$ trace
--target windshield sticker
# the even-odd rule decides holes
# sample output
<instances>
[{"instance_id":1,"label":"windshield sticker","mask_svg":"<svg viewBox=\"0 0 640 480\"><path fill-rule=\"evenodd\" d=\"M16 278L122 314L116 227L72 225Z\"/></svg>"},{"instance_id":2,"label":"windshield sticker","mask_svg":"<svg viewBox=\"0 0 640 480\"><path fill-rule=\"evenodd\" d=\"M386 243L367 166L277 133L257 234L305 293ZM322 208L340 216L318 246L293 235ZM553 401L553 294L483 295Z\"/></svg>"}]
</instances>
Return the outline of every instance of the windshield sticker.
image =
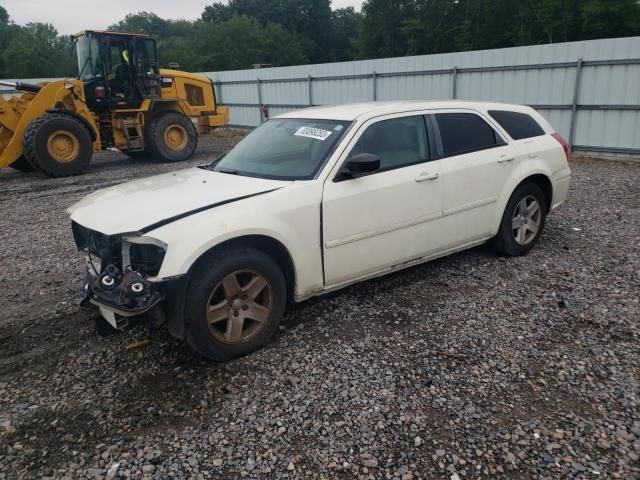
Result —
<instances>
[{"instance_id":1,"label":"windshield sticker","mask_svg":"<svg viewBox=\"0 0 640 480\"><path fill-rule=\"evenodd\" d=\"M323 141L327 139L333 132L322 129L309 127L300 127L294 134L295 136L299 136L311 138Z\"/></svg>"}]
</instances>

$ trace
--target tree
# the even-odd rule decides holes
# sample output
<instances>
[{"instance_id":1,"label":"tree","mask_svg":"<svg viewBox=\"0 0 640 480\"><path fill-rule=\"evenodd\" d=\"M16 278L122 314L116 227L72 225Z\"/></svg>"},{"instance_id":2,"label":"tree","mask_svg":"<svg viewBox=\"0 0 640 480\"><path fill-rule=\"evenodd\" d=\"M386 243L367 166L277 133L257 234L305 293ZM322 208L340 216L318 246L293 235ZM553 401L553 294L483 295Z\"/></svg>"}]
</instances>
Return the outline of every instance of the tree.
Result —
<instances>
[{"instance_id":1,"label":"tree","mask_svg":"<svg viewBox=\"0 0 640 480\"><path fill-rule=\"evenodd\" d=\"M407 39L402 29L404 23L407 19L415 17L415 0L367 0L363 3L362 10L363 18L355 44L360 58L374 58L398 56L404 55L407 50Z\"/></svg>"},{"instance_id":2,"label":"tree","mask_svg":"<svg viewBox=\"0 0 640 480\"><path fill-rule=\"evenodd\" d=\"M226 21L231 19L234 13L231 7L219 2L214 3L214 4L206 6L203 12L201 17L203 21L213 23L217 23Z\"/></svg>"},{"instance_id":3,"label":"tree","mask_svg":"<svg viewBox=\"0 0 640 480\"><path fill-rule=\"evenodd\" d=\"M581 2L580 11L581 30L585 39L629 36L638 35L640 32L640 3L636 0L586 0Z\"/></svg>"},{"instance_id":4,"label":"tree","mask_svg":"<svg viewBox=\"0 0 640 480\"><path fill-rule=\"evenodd\" d=\"M261 25L265 26L269 23L278 24L288 31L296 34L305 45L309 59L314 63L327 61L331 60L326 47L331 41L332 15L330 5L330 0L230 0L228 6L218 2L206 7L202 17L204 21L215 23L225 21L234 16L244 16L258 20Z\"/></svg>"},{"instance_id":5,"label":"tree","mask_svg":"<svg viewBox=\"0 0 640 480\"><path fill-rule=\"evenodd\" d=\"M7 11L4 7L0 6L0 25L5 25L9 23L9 16Z\"/></svg>"},{"instance_id":6,"label":"tree","mask_svg":"<svg viewBox=\"0 0 640 480\"><path fill-rule=\"evenodd\" d=\"M271 23L262 26L256 19L243 16L234 16L228 21L219 23L195 22L193 36L186 40L170 39L172 57L165 56L165 61L177 61L182 67L197 71L209 71L251 68L253 64L266 63L278 66L308 63L308 59L297 36L287 31L279 25Z\"/></svg>"},{"instance_id":7,"label":"tree","mask_svg":"<svg viewBox=\"0 0 640 480\"><path fill-rule=\"evenodd\" d=\"M151 12L140 12L138 13L126 15L124 19L117 23L110 26L109 30L121 32L136 33L145 33L155 37L167 37L169 33L169 22L163 19L156 14Z\"/></svg>"},{"instance_id":8,"label":"tree","mask_svg":"<svg viewBox=\"0 0 640 480\"><path fill-rule=\"evenodd\" d=\"M640 35L640 0L365 0L361 14L350 8L331 10L331 0L229 0L228 5L218 0L205 7L200 21L163 19L151 11L130 14L109 28L118 31L148 33L156 39L162 66L176 61L185 70L202 71L248 68L255 63L269 63L275 66L347 60L437 53L600 38ZM51 24L33 23L22 26L14 24L5 8L0 7L0 78L27 78L67 76L77 71L70 52L72 39L60 35Z\"/></svg>"},{"instance_id":9,"label":"tree","mask_svg":"<svg viewBox=\"0 0 640 480\"><path fill-rule=\"evenodd\" d=\"M415 5L415 16L405 19L402 30L407 40L407 53L412 55L438 53L456 50L455 41L456 34L460 32L461 28L459 16L461 8L459 2L452 0L416 0Z\"/></svg>"},{"instance_id":10,"label":"tree","mask_svg":"<svg viewBox=\"0 0 640 480\"><path fill-rule=\"evenodd\" d=\"M50 24L30 23L24 27L14 29L10 40L2 53L2 61L9 76L15 78L27 78L68 76L74 73L74 69L71 53L69 49L69 37L59 37L54 27Z\"/></svg>"},{"instance_id":11,"label":"tree","mask_svg":"<svg viewBox=\"0 0 640 480\"><path fill-rule=\"evenodd\" d=\"M361 22L361 15L355 11L353 7L348 7L333 11L331 17L331 33L328 45L327 57L334 62L352 60L356 58L352 44L352 40L357 36L360 22Z\"/></svg>"}]
</instances>

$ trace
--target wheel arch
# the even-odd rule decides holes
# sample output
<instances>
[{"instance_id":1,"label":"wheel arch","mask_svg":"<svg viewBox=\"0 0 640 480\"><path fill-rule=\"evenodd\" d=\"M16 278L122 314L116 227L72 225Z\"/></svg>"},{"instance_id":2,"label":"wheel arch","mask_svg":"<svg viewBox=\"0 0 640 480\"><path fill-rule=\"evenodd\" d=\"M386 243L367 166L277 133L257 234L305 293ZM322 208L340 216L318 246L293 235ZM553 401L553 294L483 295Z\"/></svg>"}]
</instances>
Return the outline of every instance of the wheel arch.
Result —
<instances>
[{"instance_id":1,"label":"wheel arch","mask_svg":"<svg viewBox=\"0 0 640 480\"><path fill-rule=\"evenodd\" d=\"M206 261L206 257L212 253L228 248L240 246L253 248L265 254L274 259L281 268L286 280L287 292L287 303L291 304L294 300L296 278L295 267L292 255L284 244L278 240L270 236L262 234L250 234L228 239L210 248L200 255L193 263L189 269L187 274L189 281L193 272L202 262Z\"/></svg>"},{"instance_id":2,"label":"wheel arch","mask_svg":"<svg viewBox=\"0 0 640 480\"><path fill-rule=\"evenodd\" d=\"M98 137L97 133L93 125L83 116L75 112L65 109L55 108L57 109L48 109L45 113L51 113L65 115L69 116L81 122L87 129L91 136L92 142L96 141Z\"/></svg>"},{"instance_id":3,"label":"wheel arch","mask_svg":"<svg viewBox=\"0 0 640 480\"><path fill-rule=\"evenodd\" d=\"M532 183L538 186L542 191L544 195L546 205L545 209L547 214L550 212L553 195L553 188L549 173L541 168L537 168L528 172L523 178L516 173L507 183L498 200L491 230L492 234L497 234L504 212L509 200L515 191L522 185L526 183Z\"/></svg>"},{"instance_id":4,"label":"wheel arch","mask_svg":"<svg viewBox=\"0 0 640 480\"><path fill-rule=\"evenodd\" d=\"M526 183L532 183L539 187L543 193L545 198L545 207L547 215L551 209L551 205L553 197L553 187L550 178L546 175L541 173L537 173L528 176L521 181L514 189L513 192L522 185Z\"/></svg>"},{"instance_id":5,"label":"wheel arch","mask_svg":"<svg viewBox=\"0 0 640 480\"><path fill-rule=\"evenodd\" d=\"M180 104L177 100L171 99L164 100L160 99L155 99L150 101L148 108L146 112L148 121L160 115L173 112L182 114L188 117L187 113L181 108Z\"/></svg>"}]
</instances>

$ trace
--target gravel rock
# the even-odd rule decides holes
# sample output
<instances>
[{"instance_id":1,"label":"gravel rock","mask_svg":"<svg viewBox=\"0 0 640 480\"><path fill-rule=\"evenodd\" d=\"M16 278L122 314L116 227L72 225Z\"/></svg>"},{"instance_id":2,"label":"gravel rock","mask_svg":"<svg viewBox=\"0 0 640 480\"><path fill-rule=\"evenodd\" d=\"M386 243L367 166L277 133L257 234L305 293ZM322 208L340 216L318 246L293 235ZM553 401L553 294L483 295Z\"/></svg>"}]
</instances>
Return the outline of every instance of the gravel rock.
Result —
<instances>
[{"instance_id":1,"label":"gravel rock","mask_svg":"<svg viewBox=\"0 0 640 480\"><path fill-rule=\"evenodd\" d=\"M291 307L274 340L258 353L221 365L203 360L161 328L150 332L142 327L107 338L99 338L92 327L97 312L78 307L83 260L75 251L65 209L93 190L126 180L212 161L231 140L222 133L214 139L203 138L195 158L178 165L127 159L116 153L99 154L86 175L60 179L0 170L0 229L3 247L0 256L0 478L352 478L411 479L528 478L640 478L640 411L638 385L640 317L640 164L575 161L569 202L550 217L539 245L525 258L500 258L482 246ZM150 346L127 351L127 344L148 337Z\"/></svg>"}]
</instances>

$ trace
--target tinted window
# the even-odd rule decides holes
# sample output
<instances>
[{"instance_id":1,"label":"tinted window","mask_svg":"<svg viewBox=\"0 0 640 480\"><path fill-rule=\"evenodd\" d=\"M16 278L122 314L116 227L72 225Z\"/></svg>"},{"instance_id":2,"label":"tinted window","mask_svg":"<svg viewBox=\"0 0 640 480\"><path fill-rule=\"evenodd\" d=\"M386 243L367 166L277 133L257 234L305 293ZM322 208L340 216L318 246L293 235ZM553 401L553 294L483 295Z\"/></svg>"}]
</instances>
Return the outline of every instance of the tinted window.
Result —
<instances>
[{"instance_id":1,"label":"tinted window","mask_svg":"<svg viewBox=\"0 0 640 480\"><path fill-rule=\"evenodd\" d=\"M545 133L539 124L529 115L522 113L506 111L489 111L490 116L495 119L514 140L518 140L528 138L545 135Z\"/></svg>"},{"instance_id":2,"label":"tinted window","mask_svg":"<svg viewBox=\"0 0 640 480\"><path fill-rule=\"evenodd\" d=\"M411 116L381 121L368 127L359 139L350 153L350 157L362 153L370 153L380 157L380 170L388 170L423 162L428 158L427 152L428 148L425 124L422 116Z\"/></svg>"},{"instance_id":3,"label":"tinted window","mask_svg":"<svg viewBox=\"0 0 640 480\"><path fill-rule=\"evenodd\" d=\"M496 133L490 125L477 115L468 113L443 113L434 115L440 134L442 145L442 156L450 156L490 148L504 144L502 140Z\"/></svg>"}]
</instances>

